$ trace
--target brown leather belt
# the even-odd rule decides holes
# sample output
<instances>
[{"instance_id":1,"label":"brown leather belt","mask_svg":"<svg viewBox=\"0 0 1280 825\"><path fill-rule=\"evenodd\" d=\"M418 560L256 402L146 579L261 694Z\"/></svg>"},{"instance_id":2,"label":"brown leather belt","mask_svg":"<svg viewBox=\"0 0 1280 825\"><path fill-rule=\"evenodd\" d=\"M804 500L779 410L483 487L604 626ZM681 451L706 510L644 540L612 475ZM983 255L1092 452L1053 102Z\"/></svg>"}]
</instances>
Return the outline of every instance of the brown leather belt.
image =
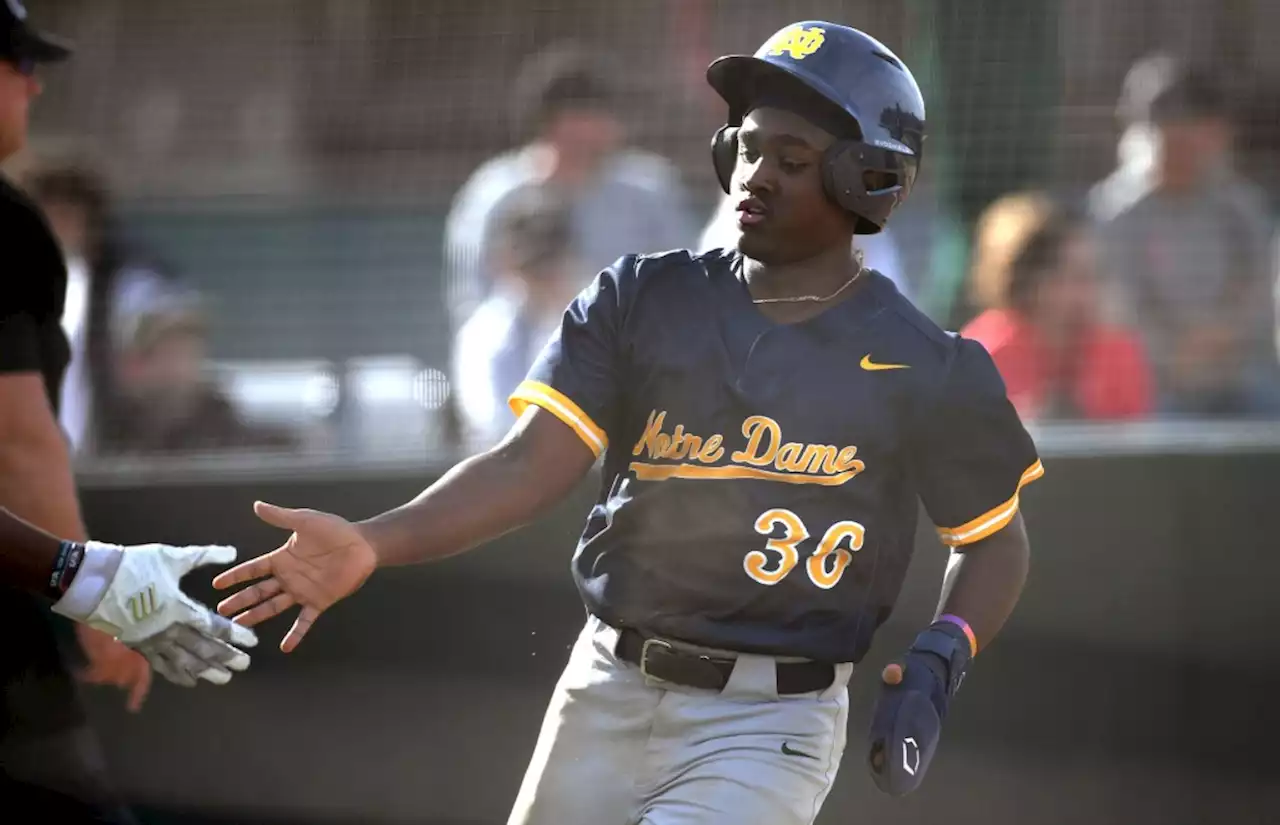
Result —
<instances>
[{"instance_id":1,"label":"brown leather belt","mask_svg":"<svg viewBox=\"0 0 1280 825\"><path fill-rule=\"evenodd\" d=\"M735 659L707 656L686 649L662 639L646 637L634 629L623 629L619 633L615 654L621 659L639 667L644 675L659 680L687 687L719 691L727 685L735 664ZM793 695L820 691L830 687L836 677L834 665L813 662L781 663L776 664L778 695Z\"/></svg>"}]
</instances>

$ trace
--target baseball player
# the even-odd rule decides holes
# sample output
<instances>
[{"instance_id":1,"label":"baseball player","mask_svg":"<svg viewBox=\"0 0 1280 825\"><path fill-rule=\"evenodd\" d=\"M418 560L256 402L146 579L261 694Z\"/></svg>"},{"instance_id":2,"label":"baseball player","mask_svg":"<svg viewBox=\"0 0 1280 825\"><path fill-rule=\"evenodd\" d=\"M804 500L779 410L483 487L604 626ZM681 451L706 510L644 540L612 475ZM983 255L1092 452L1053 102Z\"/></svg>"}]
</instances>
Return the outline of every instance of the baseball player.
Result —
<instances>
[{"instance_id":1,"label":"baseball player","mask_svg":"<svg viewBox=\"0 0 1280 825\"><path fill-rule=\"evenodd\" d=\"M260 518L294 533L281 548L217 576L216 588L262 579L218 605L250 627L297 604L302 609L280 646L294 650L322 611L354 591L379 567L446 558L500 535L545 512L603 458L601 488L571 566L589 617L557 686L509 822L515 825L811 824L829 792L846 745L847 681L896 601L912 552L919 499L952 553L935 622L886 670L863 757L880 788L896 796L917 787L938 744L942 720L976 652L994 638L1020 596L1030 552L1018 509L1020 488L1042 474L1041 463L984 348L938 328L850 251L853 235L877 233L911 190L924 146L925 111L917 83L897 55L863 32L826 22L806 20L779 31L752 56L723 57L709 67L708 80L729 105L728 123L713 139L714 168L739 209L737 249L622 257L571 303L558 330L510 401L521 417L501 445L462 462L410 503L355 525L329 513L255 504Z\"/></svg>"},{"instance_id":2,"label":"baseball player","mask_svg":"<svg viewBox=\"0 0 1280 825\"><path fill-rule=\"evenodd\" d=\"M61 322L67 287L67 268L47 221L29 197L0 175L0 504L0 626L5 634L4 656L0 658L0 798L16 810L26 803L43 820L66 822L135 822L113 788L100 747L74 685L71 663L64 659L59 637L62 628L43 596L55 598L52 611L71 620L87 665L78 675L87 682L127 688L129 709L139 710L151 685L152 668L176 683L191 686L201 679L221 684L250 663L248 655L234 646L250 647L256 640L180 592L179 577L199 565L234 561L232 548L123 547L86 540L65 437L58 427L59 392L70 354ZM27 141L29 108L40 93L39 65L68 58L68 46L31 26L20 0L1 0L0 5L0 162L21 150Z\"/></svg>"},{"instance_id":3,"label":"baseball player","mask_svg":"<svg viewBox=\"0 0 1280 825\"><path fill-rule=\"evenodd\" d=\"M174 547L156 544L135 547L59 538L0 505L0 586L54 599L53 611L140 651L155 669L175 683L191 686L200 678L223 685L234 670L245 670L250 656L232 646L253 647L257 637L191 600L179 588L179 579L197 566L232 562L237 554L233 547ZM67 357L66 337L59 323L67 279L65 266L49 225L26 195L0 177L0 224L13 272L0 289L0 439L8 447L0 461L4 492L12 497L11 487L37 487L34 499L19 502L62 533L82 533L65 443L54 418ZM66 59L71 49L59 40L28 26L25 9L15 0L4 0L0 13L0 161L22 147L26 138L26 108L41 89L35 75L38 64ZM23 475L19 469L40 464L41 473ZM17 593L2 593L7 608ZM62 505L61 518L49 515Z\"/></svg>"}]
</instances>

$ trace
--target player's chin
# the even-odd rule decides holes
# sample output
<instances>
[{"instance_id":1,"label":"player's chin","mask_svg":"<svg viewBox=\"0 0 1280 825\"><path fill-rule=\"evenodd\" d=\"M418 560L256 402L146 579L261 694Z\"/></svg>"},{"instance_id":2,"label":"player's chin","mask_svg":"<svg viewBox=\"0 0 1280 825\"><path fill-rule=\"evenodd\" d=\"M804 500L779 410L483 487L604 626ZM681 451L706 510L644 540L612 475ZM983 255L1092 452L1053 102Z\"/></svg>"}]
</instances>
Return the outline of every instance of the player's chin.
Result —
<instances>
[{"instance_id":1,"label":"player's chin","mask_svg":"<svg viewBox=\"0 0 1280 825\"><path fill-rule=\"evenodd\" d=\"M25 121L18 123L6 123L0 118L0 162L5 159L23 150L26 144L26 126Z\"/></svg>"},{"instance_id":2,"label":"player's chin","mask_svg":"<svg viewBox=\"0 0 1280 825\"><path fill-rule=\"evenodd\" d=\"M745 257L764 263L777 263L782 256L782 246L765 227L744 227L739 230L737 245L738 251Z\"/></svg>"}]
</instances>

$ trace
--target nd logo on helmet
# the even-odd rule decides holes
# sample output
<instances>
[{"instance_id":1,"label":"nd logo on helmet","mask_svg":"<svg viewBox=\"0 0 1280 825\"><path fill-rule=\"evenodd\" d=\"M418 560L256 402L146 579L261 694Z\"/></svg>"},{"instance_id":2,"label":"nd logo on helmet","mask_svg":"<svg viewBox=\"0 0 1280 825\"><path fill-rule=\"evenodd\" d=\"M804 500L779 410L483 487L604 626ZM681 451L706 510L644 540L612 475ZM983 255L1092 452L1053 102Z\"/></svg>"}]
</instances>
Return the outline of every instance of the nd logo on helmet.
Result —
<instances>
[{"instance_id":1,"label":"nd logo on helmet","mask_svg":"<svg viewBox=\"0 0 1280 825\"><path fill-rule=\"evenodd\" d=\"M816 27L807 29L799 27L795 27L779 34L769 46L767 54L771 56L778 56L785 53L797 60L801 60L814 53L823 45L825 34L823 29Z\"/></svg>"}]
</instances>

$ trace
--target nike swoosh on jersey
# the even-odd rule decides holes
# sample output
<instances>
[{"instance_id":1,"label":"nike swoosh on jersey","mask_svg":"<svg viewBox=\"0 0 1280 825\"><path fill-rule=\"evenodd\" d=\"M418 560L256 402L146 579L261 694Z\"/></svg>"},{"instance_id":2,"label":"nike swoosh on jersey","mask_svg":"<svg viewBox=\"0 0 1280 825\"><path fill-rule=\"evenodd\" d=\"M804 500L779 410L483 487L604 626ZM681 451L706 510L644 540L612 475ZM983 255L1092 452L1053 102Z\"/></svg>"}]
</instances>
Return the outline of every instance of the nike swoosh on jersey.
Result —
<instances>
[{"instance_id":1,"label":"nike swoosh on jersey","mask_svg":"<svg viewBox=\"0 0 1280 825\"><path fill-rule=\"evenodd\" d=\"M899 364L890 364L876 363L871 360L870 354L866 354L860 362L860 367L867 371L875 371L905 369L910 369L909 365Z\"/></svg>"}]
</instances>

